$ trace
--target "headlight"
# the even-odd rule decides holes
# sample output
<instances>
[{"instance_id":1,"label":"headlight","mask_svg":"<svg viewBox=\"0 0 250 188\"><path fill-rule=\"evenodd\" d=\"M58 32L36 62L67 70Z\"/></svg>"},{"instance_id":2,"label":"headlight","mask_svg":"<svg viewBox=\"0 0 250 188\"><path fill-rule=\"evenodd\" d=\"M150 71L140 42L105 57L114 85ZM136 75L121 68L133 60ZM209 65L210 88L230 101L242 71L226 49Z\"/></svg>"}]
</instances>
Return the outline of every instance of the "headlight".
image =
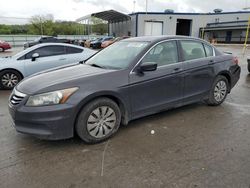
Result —
<instances>
[{"instance_id":1,"label":"headlight","mask_svg":"<svg viewBox=\"0 0 250 188\"><path fill-rule=\"evenodd\" d=\"M30 96L26 104L26 106L41 106L50 105L61 104L65 103L68 99L78 88L76 87L74 88L72 88L61 90L45 93L32 96Z\"/></svg>"}]
</instances>

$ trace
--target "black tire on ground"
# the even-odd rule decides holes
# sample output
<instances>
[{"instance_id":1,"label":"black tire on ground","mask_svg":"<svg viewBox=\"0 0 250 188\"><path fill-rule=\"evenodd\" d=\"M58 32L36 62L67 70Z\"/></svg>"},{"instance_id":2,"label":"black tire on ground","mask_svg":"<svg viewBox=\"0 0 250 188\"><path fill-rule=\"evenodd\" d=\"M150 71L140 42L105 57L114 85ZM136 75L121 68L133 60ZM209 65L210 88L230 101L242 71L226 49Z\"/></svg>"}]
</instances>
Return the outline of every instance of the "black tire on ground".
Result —
<instances>
[{"instance_id":1,"label":"black tire on ground","mask_svg":"<svg viewBox=\"0 0 250 188\"><path fill-rule=\"evenodd\" d=\"M99 143L100 142L104 141L112 136L116 133L119 128L121 121L121 113L118 105L112 100L108 98L99 98L90 102L85 106L83 108L80 112L75 126L76 132L81 139L85 142L89 144ZM110 129L105 129L111 132L108 133L100 138L94 137L91 133L93 134L92 130L88 131L88 127L87 126L89 118L91 117L95 110L99 109L101 107L108 107L110 111L110 108L113 115L114 113L115 115L116 121L113 121L114 123L113 129L112 129L104 123L105 127ZM100 114L102 114L103 119L109 118L110 116L107 117L106 115L108 113L108 109L107 108L105 113L99 111ZM95 125L98 123L94 123L93 125L98 128L94 130L102 130L102 132L104 128L102 129L99 128ZM97 118L93 121L99 123L101 122L97 120L98 118L94 117Z\"/></svg>"},{"instance_id":2,"label":"black tire on ground","mask_svg":"<svg viewBox=\"0 0 250 188\"><path fill-rule=\"evenodd\" d=\"M213 106L217 106L224 102L224 101L226 98L229 91L229 83L226 77L224 76L221 75L217 76L213 84L209 94L209 98L205 101L208 105ZM224 95L220 100L216 100L215 93L215 89L218 88L218 85L216 85L220 83L225 83L225 93Z\"/></svg>"},{"instance_id":3,"label":"black tire on ground","mask_svg":"<svg viewBox=\"0 0 250 188\"><path fill-rule=\"evenodd\" d=\"M248 62L248 70L250 74L250 62Z\"/></svg>"},{"instance_id":4,"label":"black tire on ground","mask_svg":"<svg viewBox=\"0 0 250 188\"><path fill-rule=\"evenodd\" d=\"M0 47L0 52L4 52L6 50L4 48Z\"/></svg>"},{"instance_id":5,"label":"black tire on ground","mask_svg":"<svg viewBox=\"0 0 250 188\"><path fill-rule=\"evenodd\" d=\"M22 77L19 72L18 72L14 70L5 70L1 72L0 73L0 88L2 89L9 90L14 88L22 79ZM3 82L6 80L6 76L8 76L8 74L10 78L12 77L13 79L12 84L6 84L6 82Z\"/></svg>"}]
</instances>

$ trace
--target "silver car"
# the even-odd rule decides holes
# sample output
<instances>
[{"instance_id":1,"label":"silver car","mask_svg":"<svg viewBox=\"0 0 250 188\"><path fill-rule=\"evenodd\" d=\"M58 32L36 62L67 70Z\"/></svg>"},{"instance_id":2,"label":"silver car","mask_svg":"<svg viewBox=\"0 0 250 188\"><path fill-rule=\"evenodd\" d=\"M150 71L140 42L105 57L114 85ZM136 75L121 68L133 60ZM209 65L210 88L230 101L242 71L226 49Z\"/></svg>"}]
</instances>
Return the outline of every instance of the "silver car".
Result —
<instances>
[{"instance_id":1,"label":"silver car","mask_svg":"<svg viewBox=\"0 0 250 188\"><path fill-rule=\"evenodd\" d=\"M12 89L24 78L38 72L57 67L63 66L85 60L96 53L96 51L78 46L75 45L55 43L48 43L44 44L40 44L29 48L11 57L4 58L0 58L0 89Z\"/></svg>"}]
</instances>

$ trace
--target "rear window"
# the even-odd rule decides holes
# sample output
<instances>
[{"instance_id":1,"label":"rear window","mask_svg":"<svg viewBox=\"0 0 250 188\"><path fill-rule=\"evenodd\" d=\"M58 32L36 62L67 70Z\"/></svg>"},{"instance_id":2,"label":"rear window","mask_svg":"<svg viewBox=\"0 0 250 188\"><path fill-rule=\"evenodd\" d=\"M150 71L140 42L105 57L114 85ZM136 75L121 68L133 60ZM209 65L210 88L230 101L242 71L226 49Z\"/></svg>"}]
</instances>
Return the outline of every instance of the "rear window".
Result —
<instances>
[{"instance_id":1,"label":"rear window","mask_svg":"<svg viewBox=\"0 0 250 188\"><path fill-rule=\"evenodd\" d=\"M68 54L81 53L83 52L83 49L76 48L72 47L66 47L66 53Z\"/></svg>"},{"instance_id":2,"label":"rear window","mask_svg":"<svg viewBox=\"0 0 250 188\"><path fill-rule=\"evenodd\" d=\"M204 46L206 53L207 57L209 57L213 56L213 48L211 46L204 44Z\"/></svg>"},{"instance_id":3,"label":"rear window","mask_svg":"<svg viewBox=\"0 0 250 188\"><path fill-rule=\"evenodd\" d=\"M202 43L194 41L180 41L182 48L184 61L190 60L203 58L206 57L206 56L203 45L202 44Z\"/></svg>"}]
</instances>

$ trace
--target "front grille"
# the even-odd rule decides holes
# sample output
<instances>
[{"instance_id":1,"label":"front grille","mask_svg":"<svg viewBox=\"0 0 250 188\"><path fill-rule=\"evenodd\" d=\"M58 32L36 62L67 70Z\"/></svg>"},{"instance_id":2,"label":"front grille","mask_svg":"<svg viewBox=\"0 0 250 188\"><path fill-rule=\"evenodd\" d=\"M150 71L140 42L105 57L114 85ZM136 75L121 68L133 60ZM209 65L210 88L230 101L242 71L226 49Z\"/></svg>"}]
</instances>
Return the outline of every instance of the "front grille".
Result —
<instances>
[{"instance_id":1,"label":"front grille","mask_svg":"<svg viewBox=\"0 0 250 188\"><path fill-rule=\"evenodd\" d=\"M9 100L12 105L17 105L21 103L22 101L26 96L26 95L20 92L15 89L14 89L10 97L10 100Z\"/></svg>"}]
</instances>

